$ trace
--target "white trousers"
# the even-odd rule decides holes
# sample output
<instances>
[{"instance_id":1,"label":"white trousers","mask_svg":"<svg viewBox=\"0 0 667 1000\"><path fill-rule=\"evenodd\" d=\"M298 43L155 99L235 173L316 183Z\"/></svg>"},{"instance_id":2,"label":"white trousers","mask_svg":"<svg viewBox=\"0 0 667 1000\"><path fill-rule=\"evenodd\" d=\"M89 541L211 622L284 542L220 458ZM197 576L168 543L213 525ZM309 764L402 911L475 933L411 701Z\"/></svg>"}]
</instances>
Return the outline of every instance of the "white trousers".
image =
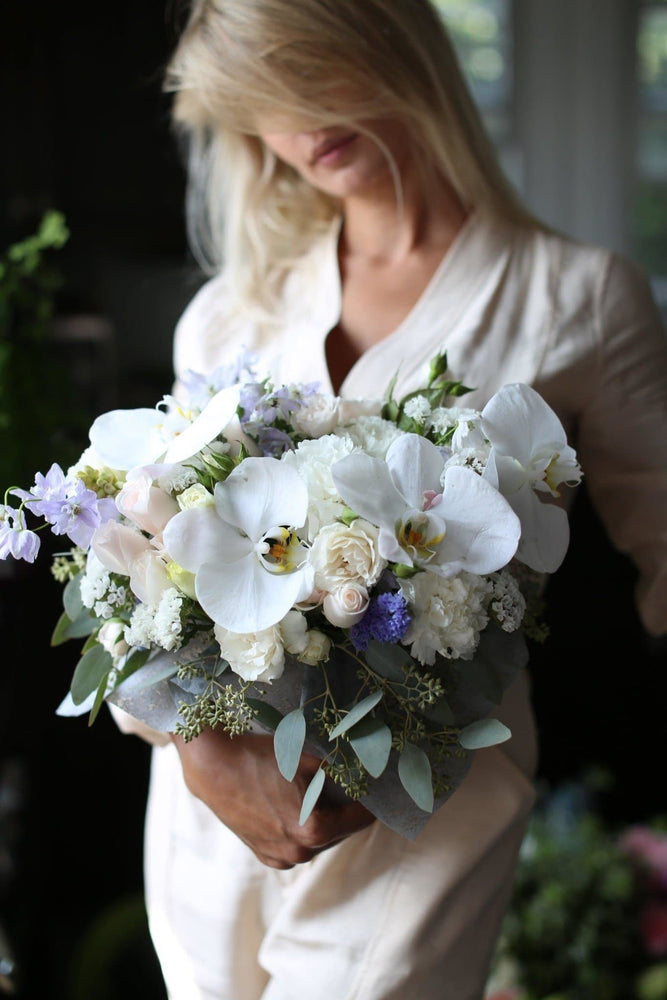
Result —
<instances>
[{"instance_id":1,"label":"white trousers","mask_svg":"<svg viewBox=\"0 0 667 1000\"><path fill-rule=\"evenodd\" d=\"M146 892L150 928L171 1000L481 1000L499 928L510 897L517 856L534 795L530 778L535 764L535 743L526 682L522 675L509 691L500 713L515 735L505 747L477 751L469 774L450 800L436 812L415 842L407 841L378 822L288 872L268 868L200 802L191 796L183 783L177 752L173 746L154 749L146 832Z\"/></svg>"}]
</instances>

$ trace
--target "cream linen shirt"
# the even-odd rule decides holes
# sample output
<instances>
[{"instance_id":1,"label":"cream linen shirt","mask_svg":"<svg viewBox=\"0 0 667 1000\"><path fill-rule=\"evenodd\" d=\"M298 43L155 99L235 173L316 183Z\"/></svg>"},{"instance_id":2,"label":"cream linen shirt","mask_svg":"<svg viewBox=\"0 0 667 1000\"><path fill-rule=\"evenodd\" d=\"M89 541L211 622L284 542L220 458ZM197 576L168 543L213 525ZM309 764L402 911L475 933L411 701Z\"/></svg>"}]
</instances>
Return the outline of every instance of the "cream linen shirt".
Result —
<instances>
[{"instance_id":1,"label":"cream linen shirt","mask_svg":"<svg viewBox=\"0 0 667 1000\"><path fill-rule=\"evenodd\" d=\"M185 789L173 745L154 752L146 832L146 881L149 922L172 1000L454 1000L479 1000L511 886L517 853L531 804L536 750L525 674L511 687L500 709L514 736L505 746L478 752L468 777L413 844L377 823L288 873L262 867L251 852ZM477 389L463 403L479 407L506 382L531 383L557 411L582 462L590 492L616 546L633 557L640 571L638 602L646 627L655 633L667 628L666 574L667 456L667 366L664 335L645 280L630 263L613 254L476 213L471 215L418 301L398 328L359 359L340 388L344 397L378 396L398 369L397 394L422 385L432 355L446 349L452 373ZM285 324L270 333L234 312L224 275L205 283L183 315L175 339L175 372L209 371L234 359L243 347L258 354L260 370L279 382L318 381L331 392L325 354L326 336L339 320L341 301L336 225L292 274L285 290Z\"/></svg>"}]
</instances>

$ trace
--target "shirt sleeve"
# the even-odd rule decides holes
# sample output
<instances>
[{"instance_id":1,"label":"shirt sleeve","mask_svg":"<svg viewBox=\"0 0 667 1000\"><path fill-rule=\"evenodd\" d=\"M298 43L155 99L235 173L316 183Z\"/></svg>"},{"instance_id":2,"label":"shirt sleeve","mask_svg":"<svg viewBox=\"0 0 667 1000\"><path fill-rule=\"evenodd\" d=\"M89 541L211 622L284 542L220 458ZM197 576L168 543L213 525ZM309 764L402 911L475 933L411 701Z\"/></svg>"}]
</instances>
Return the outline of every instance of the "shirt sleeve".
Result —
<instances>
[{"instance_id":1,"label":"shirt sleeve","mask_svg":"<svg viewBox=\"0 0 667 1000\"><path fill-rule=\"evenodd\" d=\"M639 613L648 632L657 635L667 632L667 342L664 329L646 277L636 266L617 254L610 254L599 278L595 304L595 321L598 346L596 371L591 371L591 391L579 416L578 451L591 497L615 547L632 558L639 572L636 594Z\"/></svg>"}]
</instances>

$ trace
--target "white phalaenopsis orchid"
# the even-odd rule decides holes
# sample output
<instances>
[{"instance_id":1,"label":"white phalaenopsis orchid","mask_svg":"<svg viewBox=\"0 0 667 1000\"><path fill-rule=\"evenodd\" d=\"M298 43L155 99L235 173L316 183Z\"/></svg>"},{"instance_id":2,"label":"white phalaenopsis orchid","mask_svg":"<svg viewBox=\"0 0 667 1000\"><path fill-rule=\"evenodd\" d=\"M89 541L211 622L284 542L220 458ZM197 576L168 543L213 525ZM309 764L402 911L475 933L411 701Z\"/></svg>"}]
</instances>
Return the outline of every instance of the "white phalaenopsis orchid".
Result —
<instances>
[{"instance_id":1,"label":"white phalaenopsis orchid","mask_svg":"<svg viewBox=\"0 0 667 1000\"><path fill-rule=\"evenodd\" d=\"M154 409L130 409L110 411L97 418L90 429L90 439L97 455L109 467L120 470L127 470L161 461L167 464L175 464L193 456L221 433L234 418L239 400L238 386L220 390L200 413L184 410L175 398L167 395Z\"/></svg>"},{"instance_id":2,"label":"white phalaenopsis orchid","mask_svg":"<svg viewBox=\"0 0 667 1000\"><path fill-rule=\"evenodd\" d=\"M537 572L554 572L563 561L569 541L569 527L566 512L555 504L541 502L535 491L559 497L558 486L562 484L575 485L581 480L582 473L574 451L568 444L563 426L553 411L536 391L524 384L510 384L498 391L482 411L482 428L492 447L484 476L494 483L507 499L521 521L522 535L516 557Z\"/></svg>"},{"instance_id":3,"label":"white phalaenopsis orchid","mask_svg":"<svg viewBox=\"0 0 667 1000\"><path fill-rule=\"evenodd\" d=\"M308 563L308 552L296 532L305 524L308 506L307 489L297 472L275 458L247 458L221 483L214 488L215 506L202 506L184 510L169 521L164 531L164 546L171 558L184 569L195 574L196 595L202 607L214 622L237 633L257 632L277 624L295 604L306 599L313 589L313 572Z\"/></svg>"},{"instance_id":4,"label":"white phalaenopsis orchid","mask_svg":"<svg viewBox=\"0 0 667 1000\"><path fill-rule=\"evenodd\" d=\"M439 449L424 437L406 433L391 444L384 461L356 451L335 464L331 470L334 482L344 502L358 514L380 528L378 545L381 556L391 562L429 570L446 577L454 576L462 570L482 574L494 572L508 563L516 550L520 533L519 521L508 504L493 487L468 468L456 467L447 469L444 476L444 492L440 483L445 461Z\"/></svg>"}]
</instances>

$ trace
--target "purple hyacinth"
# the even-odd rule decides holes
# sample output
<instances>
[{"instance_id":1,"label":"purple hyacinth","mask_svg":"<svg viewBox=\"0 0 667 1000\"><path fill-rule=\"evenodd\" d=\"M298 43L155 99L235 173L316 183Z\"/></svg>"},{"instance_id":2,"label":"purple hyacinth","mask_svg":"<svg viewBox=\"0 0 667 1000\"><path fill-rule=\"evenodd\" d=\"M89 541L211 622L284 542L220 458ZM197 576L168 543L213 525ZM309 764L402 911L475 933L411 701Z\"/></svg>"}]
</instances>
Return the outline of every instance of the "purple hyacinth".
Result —
<instances>
[{"instance_id":1,"label":"purple hyacinth","mask_svg":"<svg viewBox=\"0 0 667 1000\"><path fill-rule=\"evenodd\" d=\"M400 592L384 592L371 599L368 609L362 619L350 629L350 637L355 648L359 651L365 651L371 639L387 643L396 643L400 641L408 630L412 620L408 610L407 602Z\"/></svg>"}]
</instances>

